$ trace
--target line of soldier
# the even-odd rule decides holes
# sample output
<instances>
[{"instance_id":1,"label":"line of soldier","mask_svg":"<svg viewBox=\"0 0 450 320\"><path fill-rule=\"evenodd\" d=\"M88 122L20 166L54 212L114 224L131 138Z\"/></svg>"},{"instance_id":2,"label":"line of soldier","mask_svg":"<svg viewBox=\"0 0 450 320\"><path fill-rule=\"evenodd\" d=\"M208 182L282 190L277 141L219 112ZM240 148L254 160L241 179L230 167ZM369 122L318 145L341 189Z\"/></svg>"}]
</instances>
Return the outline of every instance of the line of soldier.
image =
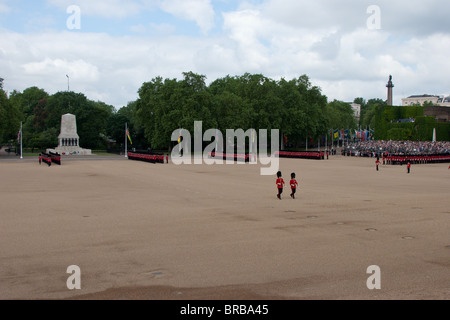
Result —
<instances>
[{"instance_id":1,"label":"line of soldier","mask_svg":"<svg viewBox=\"0 0 450 320\"><path fill-rule=\"evenodd\" d=\"M450 155L394 155L387 155L383 154L382 159L383 157L383 164L397 165L398 164L402 165L409 162L412 164L417 164L440 163L445 163L450 162Z\"/></svg>"},{"instance_id":2,"label":"line of soldier","mask_svg":"<svg viewBox=\"0 0 450 320\"><path fill-rule=\"evenodd\" d=\"M136 160L148 162L153 163L164 163L164 162L168 163L168 156L151 154L135 153L128 152L127 156L129 160Z\"/></svg>"},{"instance_id":3,"label":"line of soldier","mask_svg":"<svg viewBox=\"0 0 450 320\"><path fill-rule=\"evenodd\" d=\"M41 164L43 162L47 164L49 167L53 163L60 165L61 165L61 155L57 154L59 153L54 153L50 152L48 153L43 153L39 154L39 164Z\"/></svg>"}]
</instances>

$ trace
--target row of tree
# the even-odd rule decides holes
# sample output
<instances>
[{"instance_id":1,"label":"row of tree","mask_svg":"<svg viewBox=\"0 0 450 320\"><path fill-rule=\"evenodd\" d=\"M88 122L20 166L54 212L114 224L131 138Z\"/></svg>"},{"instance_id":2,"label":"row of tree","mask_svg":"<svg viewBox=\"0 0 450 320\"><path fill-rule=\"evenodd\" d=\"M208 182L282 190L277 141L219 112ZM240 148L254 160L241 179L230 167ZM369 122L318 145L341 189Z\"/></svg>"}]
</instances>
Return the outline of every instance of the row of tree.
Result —
<instances>
[{"instance_id":1,"label":"row of tree","mask_svg":"<svg viewBox=\"0 0 450 320\"><path fill-rule=\"evenodd\" d=\"M372 123L376 129L375 136L376 140L413 140L428 141L432 140L434 130L436 133L436 139L439 141L450 141L450 123L446 122L437 122L435 117L425 116L425 110L426 106L400 106L402 107L379 105L373 109ZM406 122L399 122L398 119L406 119Z\"/></svg>"},{"instance_id":2,"label":"row of tree","mask_svg":"<svg viewBox=\"0 0 450 320\"><path fill-rule=\"evenodd\" d=\"M203 121L203 128L217 128L223 132L227 129L276 129L280 129L290 146L297 146L306 140L315 141L325 135L332 128L355 128L357 124L350 104L339 101L328 102L326 96L322 94L320 88L312 85L306 75L289 81L284 79L276 81L259 74L246 74L239 76L219 78L207 86L205 76L186 71L181 80L157 77L143 84L139 91L139 97L134 106L136 125L153 147L161 149L171 148L171 133L178 128L184 128L192 132L194 121Z\"/></svg>"},{"instance_id":3,"label":"row of tree","mask_svg":"<svg viewBox=\"0 0 450 320\"><path fill-rule=\"evenodd\" d=\"M171 134L175 129L184 128L192 132L194 121L203 121L203 129L216 128L223 132L227 129L280 129L290 146L299 146L307 140L316 141L328 133L330 129L351 129L359 127L350 104L336 100L329 102L319 87L313 86L306 74L291 80L282 79L277 81L258 74L245 74L241 76L228 76L218 79L207 85L205 76L186 71L181 80L157 77L143 84L138 91L138 99L117 110L113 107L102 102L89 100L82 93L60 92L50 95L43 90L36 87L28 88L22 92L14 91L8 94L3 89L3 78L0 82L0 142L6 143L16 139L22 121L24 146L28 148L43 149L56 146L60 127L61 114L72 113L77 117L77 126L81 147L93 149L106 149L110 141L117 141L118 148L124 142L124 123L128 123L134 146L166 150L172 148ZM373 107L386 102L379 100L370 100L366 103L361 97L354 101L362 103L362 113L369 115ZM372 123L363 116L362 122Z\"/></svg>"}]
</instances>

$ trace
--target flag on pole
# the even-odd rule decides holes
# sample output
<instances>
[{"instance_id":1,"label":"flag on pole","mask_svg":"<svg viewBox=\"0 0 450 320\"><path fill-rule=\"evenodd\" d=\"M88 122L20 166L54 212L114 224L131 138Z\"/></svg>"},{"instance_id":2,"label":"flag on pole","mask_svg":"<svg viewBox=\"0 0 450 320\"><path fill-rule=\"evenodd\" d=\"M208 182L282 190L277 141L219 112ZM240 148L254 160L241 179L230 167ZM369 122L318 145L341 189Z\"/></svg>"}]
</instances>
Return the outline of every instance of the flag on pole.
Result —
<instances>
[{"instance_id":1,"label":"flag on pole","mask_svg":"<svg viewBox=\"0 0 450 320\"><path fill-rule=\"evenodd\" d=\"M128 158L128 146L127 135L129 138L129 132L127 123L125 123L125 139L124 143L125 147L125 153L124 151L125 157L126 158Z\"/></svg>"},{"instance_id":2,"label":"flag on pole","mask_svg":"<svg viewBox=\"0 0 450 320\"><path fill-rule=\"evenodd\" d=\"M20 128L18 132L17 139L17 141L20 145L20 140L21 136L22 132L21 134L22 128Z\"/></svg>"},{"instance_id":3,"label":"flag on pole","mask_svg":"<svg viewBox=\"0 0 450 320\"><path fill-rule=\"evenodd\" d=\"M132 143L132 141L129 133L129 129L127 129L126 133L128 138L130 142L131 145Z\"/></svg>"},{"instance_id":4,"label":"flag on pole","mask_svg":"<svg viewBox=\"0 0 450 320\"><path fill-rule=\"evenodd\" d=\"M335 130L334 133L334 139L338 139L339 135L339 130Z\"/></svg>"}]
</instances>

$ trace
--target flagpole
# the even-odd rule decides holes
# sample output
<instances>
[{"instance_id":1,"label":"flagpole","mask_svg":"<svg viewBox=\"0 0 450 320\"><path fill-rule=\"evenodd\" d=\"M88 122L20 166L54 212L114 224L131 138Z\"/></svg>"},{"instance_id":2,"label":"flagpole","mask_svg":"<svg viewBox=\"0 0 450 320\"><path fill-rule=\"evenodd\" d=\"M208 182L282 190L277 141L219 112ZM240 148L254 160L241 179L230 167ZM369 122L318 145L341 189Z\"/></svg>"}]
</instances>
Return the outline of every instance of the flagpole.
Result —
<instances>
[{"instance_id":1,"label":"flagpole","mask_svg":"<svg viewBox=\"0 0 450 320\"><path fill-rule=\"evenodd\" d=\"M331 132L331 143L332 141L331 147L331 151L333 150L334 146L334 130L332 127Z\"/></svg>"},{"instance_id":2,"label":"flagpole","mask_svg":"<svg viewBox=\"0 0 450 320\"><path fill-rule=\"evenodd\" d=\"M127 153L127 122L125 125L125 158L129 157L128 156Z\"/></svg>"},{"instance_id":3,"label":"flagpole","mask_svg":"<svg viewBox=\"0 0 450 320\"><path fill-rule=\"evenodd\" d=\"M22 130L23 132L23 126L21 121L20 136L20 159L23 159L23 134Z\"/></svg>"}]
</instances>

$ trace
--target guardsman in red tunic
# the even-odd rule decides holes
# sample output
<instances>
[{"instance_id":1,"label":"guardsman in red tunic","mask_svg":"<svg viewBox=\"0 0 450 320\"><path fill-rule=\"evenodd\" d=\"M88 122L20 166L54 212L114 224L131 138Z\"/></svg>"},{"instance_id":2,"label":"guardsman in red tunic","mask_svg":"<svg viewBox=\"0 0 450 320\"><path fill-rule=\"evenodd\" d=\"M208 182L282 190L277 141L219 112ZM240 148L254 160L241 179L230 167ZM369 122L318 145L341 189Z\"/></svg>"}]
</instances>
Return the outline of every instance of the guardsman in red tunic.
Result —
<instances>
[{"instance_id":1,"label":"guardsman in red tunic","mask_svg":"<svg viewBox=\"0 0 450 320\"><path fill-rule=\"evenodd\" d=\"M410 172L411 164L408 160L407 167L407 172L409 175Z\"/></svg>"},{"instance_id":2,"label":"guardsman in red tunic","mask_svg":"<svg viewBox=\"0 0 450 320\"><path fill-rule=\"evenodd\" d=\"M295 173L291 173L291 178L290 182L291 190L291 195L290 193L291 198L295 199L295 195L296 189L298 185L298 184L295 178Z\"/></svg>"},{"instance_id":3,"label":"guardsman in red tunic","mask_svg":"<svg viewBox=\"0 0 450 320\"><path fill-rule=\"evenodd\" d=\"M281 171L278 171L277 174L277 178L276 183L278 191L277 198L281 200L281 195L283 191L283 187L285 184L285 183L282 177Z\"/></svg>"}]
</instances>

